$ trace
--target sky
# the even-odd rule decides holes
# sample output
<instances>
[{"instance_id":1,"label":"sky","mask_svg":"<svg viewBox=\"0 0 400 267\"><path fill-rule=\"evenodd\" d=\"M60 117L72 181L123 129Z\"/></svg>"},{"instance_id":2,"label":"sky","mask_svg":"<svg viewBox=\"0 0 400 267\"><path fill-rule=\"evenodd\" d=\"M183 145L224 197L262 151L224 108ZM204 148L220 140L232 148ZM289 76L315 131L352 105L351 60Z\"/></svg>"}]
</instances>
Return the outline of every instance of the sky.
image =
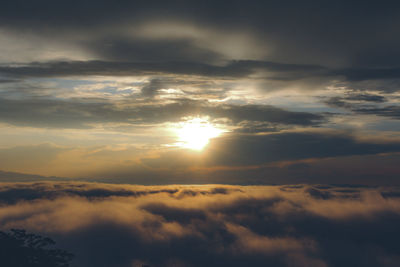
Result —
<instances>
[{"instance_id":1,"label":"sky","mask_svg":"<svg viewBox=\"0 0 400 267\"><path fill-rule=\"evenodd\" d=\"M399 4L387 1L197 1L71 1L3 1L0 13L0 181L62 180L68 179L114 183L153 185L174 184L228 184L249 185L272 184L338 184L399 185L400 164L400 65Z\"/></svg>"}]
</instances>

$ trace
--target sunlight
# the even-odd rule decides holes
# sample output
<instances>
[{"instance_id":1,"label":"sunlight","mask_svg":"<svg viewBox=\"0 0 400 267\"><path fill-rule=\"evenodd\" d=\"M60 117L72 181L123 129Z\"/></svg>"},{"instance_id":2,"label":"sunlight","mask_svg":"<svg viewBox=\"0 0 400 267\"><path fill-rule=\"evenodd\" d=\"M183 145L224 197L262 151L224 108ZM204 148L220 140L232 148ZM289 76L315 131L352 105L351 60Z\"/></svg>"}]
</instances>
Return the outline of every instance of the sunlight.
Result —
<instances>
[{"instance_id":1,"label":"sunlight","mask_svg":"<svg viewBox=\"0 0 400 267\"><path fill-rule=\"evenodd\" d=\"M196 150L201 150L208 144L210 139L219 136L224 130L219 129L212 125L207 119L201 118L195 118L190 120L180 123L176 130L178 137L178 141L177 145L181 147Z\"/></svg>"}]
</instances>

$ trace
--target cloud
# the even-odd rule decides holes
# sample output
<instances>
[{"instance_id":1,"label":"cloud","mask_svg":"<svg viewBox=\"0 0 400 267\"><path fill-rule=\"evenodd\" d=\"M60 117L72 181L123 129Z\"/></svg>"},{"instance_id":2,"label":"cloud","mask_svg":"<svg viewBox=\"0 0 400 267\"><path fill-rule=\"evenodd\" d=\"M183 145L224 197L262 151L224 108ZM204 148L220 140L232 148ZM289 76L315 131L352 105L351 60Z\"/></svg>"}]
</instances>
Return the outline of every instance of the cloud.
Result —
<instances>
[{"instance_id":1,"label":"cloud","mask_svg":"<svg viewBox=\"0 0 400 267\"><path fill-rule=\"evenodd\" d=\"M390 105L382 105L382 103L386 102L386 98L380 95L368 94L356 94L343 97L332 97L326 100L325 103L330 106L344 109L349 110L356 114L371 115L386 117L394 119L398 119L400 116L400 107L394 104Z\"/></svg>"},{"instance_id":2,"label":"cloud","mask_svg":"<svg viewBox=\"0 0 400 267\"><path fill-rule=\"evenodd\" d=\"M123 45L132 39L132 30L144 23L157 22L162 25L172 21L182 25L199 25L209 29L218 28L222 30L234 29L238 32L246 31L255 36L262 44L262 48L268 52L266 56L273 61L286 62L308 62L331 65L364 66L396 66L399 56L397 47L400 41L393 26L399 23L397 14L399 6L396 2L385 5L366 4L361 7L356 3L350 4L344 1L337 1L322 7L317 6L312 2L304 3L288 2L282 3L257 1L244 4L238 1L221 1L217 3L183 3L179 1L173 1L167 4L161 1L154 1L150 3L133 4L127 1L116 6L107 1L99 1L95 7L89 1L84 3L73 1L69 4L55 5L49 1L43 1L33 4L6 1L0 15L2 25L16 30L37 32L46 28L56 38L72 29L81 34L77 40L100 40L93 37L94 33L102 35L103 39L120 40L121 25L131 25L124 33L126 40L120 41ZM150 46L155 54L159 54L159 46ZM136 49L129 49L129 45L123 46L133 53ZM100 51L107 55L110 51ZM56 29L63 29L62 33ZM180 54L178 50L174 55Z\"/></svg>"},{"instance_id":3,"label":"cloud","mask_svg":"<svg viewBox=\"0 0 400 267\"><path fill-rule=\"evenodd\" d=\"M361 106L377 104L382 103L386 101L385 97L384 97L380 95L368 94L365 93L361 94L351 94L347 96L341 97L332 97L325 100L325 103L330 106L352 110L354 111L357 107L357 106Z\"/></svg>"},{"instance_id":4,"label":"cloud","mask_svg":"<svg viewBox=\"0 0 400 267\"><path fill-rule=\"evenodd\" d=\"M355 94L345 97L346 100L355 101L363 101L368 102L381 103L386 101L385 97L381 96L382 95L367 94L363 93L365 94Z\"/></svg>"},{"instance_id":5,"label":"cloud","mask_svg":"<svg viewBox=\"0 0 400 267\"><path fill-rule=\"evenodd\" d=\"M115 102L98 99L82 99L58 100L42 98L13 100L15 99L10 99L0 98L0 120L7 123L16 125L29 126L59 128L92 128L91 124L102 123L117 123L122 122L130 124L153 123L160 123L178 121L183 117L196 116L208 116L214 119L226 118L230 120L235 124L245 121L266 122L288 125L316 125L324 119L322 115L303 112L294 112L267 105L249 105L211 104L204 101L180 100L167 104L162 103L146 104L133 101L123 101ZM144 91L151 89L146 85ZM152 81L152 86L158 82Z\"/></svg>"},{"instance_id":6,"label":"cloud","mask_svg":"<svg viewBox=\"0 0 400 267\"><path fill-rule=\"evenodd\" d=\"M41 1L33 5L6 1L1 11L0 22L5 35L3 49L13 56L3 60L0 72L10 75L19 75L27 77L53 77L79 75L122 75L126 76L172 74L238 78L243 77L259 78L259 71L266 80L286 82L303 80L305 88L310 88L318 80L325 80L319 83L320 88L341 81L357 87L361 81L380 82L389 87L390 82L399 83L399 70L397 63L400 56L397 48L400 42L393 25L399 25L398 13L399 5L395 3L384 5L365 4L361 9L358 4L349 4L344 1L337 1L321 8L311 3L266 3L259 1L244 4L236 1L222 1L218 3L183 3L177 0L165 5L161 0L150 3L133 4L126 1L117 6L105 1L98 2L95 7L90 2L80 3L73 1L68 5L55 5L48 1ZM24 47L20 43L49 44L53 49L35 50L42 46ZM34 49L36 55L26 55L24 59L18 57ZM392 86L383 90L392 91L399 87ZM13 64L17 55L20 66ZM11 54L8 49L18 47ZM7 40L6 36L13 36L12 41Z\"/></svg>"},{"instance_id":7,"label":"cloud","mask_svg":"<svg viewBox=\"0 0 400 267\"><path fill-rule=\"evenodd\" d=\"M109 61L94 60L90 61L62 61L40 62L34 62L26 64L6 65L0 66L0 73L13 76L22 77L53 77L93 75L116 76L139 76L153 74L170 74L195 75L209 77L223 77L238 78L245 77L260 71L280 73L287 73L287 77L282 80L294 80L303 78L308 76L312 77L319 73L324 73L327 69L318 65L298 64L290 64L265 61L243 60L228 61L225 65L214 65L188 60L148 61Z\"/></svg>"},{"instance_id":8,"label":"cloud","mask_svg":"<svg viewBox=\"0 0 400 267\"><path fill-rule=\"evenodd\" d=\"M221 58L221 55L203 48L197 47L194 41L182 39L174 40L139 40L135 39L131 40L127 39L111 38L113 39L95 40L87 45L90 50L95 53L101 55L102 58L109 61L126 62L138 61L151 62L169 62L173 61L200 62L214 62Z\"/></svg>"},{"instance_id":9,"label":"cloud","mask_svg":"<svg viewBox=\"0 0 400 267\"><path fill-rule=\"evenodd\" d=\"M153 266L236 266L263 266L267 264L277 266L392 266L399 263L397 241L400 236L397 225L400 221L398 187L348 187L328 185L266 186L243 187L239 186L156 186L152 187L85 183L47 183L5 183L1 187L0 225L1 229L16 227L53 237L60 247L76 254L74 266L131 266L138 263ZM107 193L93 196L80 193L100 190ZM182 194L186 189L198 193L192 195ZM132 194L118 194L118 192L131 192Z\"/></svg>"},{"instance_id":10,"label":"cloud","mask_svg":"<svg viewBox=\"0 0 400 267\"><path fill-rule=\"evenodd\" d=\"M314 132L290 132L274 133L259 135L237 134L226 135L220 138L212 139L208 147L205 147L204 156L194 155L180 151L174 151L166 152L158 158L147 158L141 159L145 164L152 167L161 166L159 167L168 166L174 168L181 166L187 166L199 164L201 166L249 166L282 161L290 161L304 159L336 157L355 155L364 155L395 152L400 152L400 144L396 142L383 143L374 141L359 141L353 136L343 133L331 131L332 132Z\"/></svg>"},{"instance_id":11,"label":"cloud","mask_svg":"<svg viewBox=\"0 0 400 267\"><path fill-rule=\"evenodd\" d=\"M354 68L338 70L337 73L339 75L344 75L348 81L352 81L373 80L398 79L400 78L400 68L394 67L392 68Z\"/></svg>"},{"instance_id":12,"label":"cloud","mask_svg":"<svg viewBox=\"0 0 400 267\"><path fill-rule=\"evenodd\" d=\"M31 181L36 179L43 180L66 180L66 177L87 181L97 181L115 183L146 184L182 184L191 183L198 184L211 183L234 184L270 184L311 183L372 184L399 184L398 178L399 173L398 164L400 149L397 138L373 138L341 131L313 130L285 130L280 132L247 134L235 133L226 133L219 137L212 139L203 151L192 151L184 148L172 147L155 148L135 145L129 146L102 146L80 147L74 144L62 147L46 144L31 146L19 146L0 149L0 170L38 174L43 177L6 173L0 175L2 181ZM164 142L174 142L173 138Z\"/></svg>"},{"instance_id":13,"label":"cloud","mask_svg":"<svg viewBox=\"0 0 400 267\"><path fill-rule=\"evenodd\" d=\"M197 60L189 56L184 57L176 56L171 52L159 52L169 56L152 58L153 52L143 53L129 46L136 53L145 57L149 55L149 59L138 57L129 58L122 49L112 48L122 53L121 58L86 60L76 61L72 60L62 61L58 60L33 62L25 62L18 64L5 63L0 66L0 72L7 80L39 78L83 77L98 76L130 77L155 76L154 80L159 80L162 76L168 79L173 75L182 80L187 80L189 76L205 79L213 79L238 81L240 79L249 79L249 81L260 83L260 89L265 91L281 89L287 87L297 87L303 90L326 90L333 86L340 86L359 91L378 91L390 93L397 91L400 77L398 67L366 69L361 67L347 68L336 68L325 65L305 63L282 63L278 61L240 59L230 60L222 60L222 63L205 60L206 56L200 55ZM209 56L217 61L218 56ZM188 49L176 49L176 51L189 50Z\"/></svg>"},{"instance_id":14,"label":"cloud","mask_svg":"<svg viewBox=\"0 0 400 267\"><path fill-rule=\"evenodd\" d=\"M163 88L163 84L161 80L157 79L152 79L150 82L141 88L141 93L145 96L154 96L157 92L158 91Z\"/></svg>"},{"instance_id":15,"label":"cloud","mask_svg":"<svg viewBox=\"0 0 400 267\"><path fill-rule=\"evenodd\" d=\"M392 105L393 106L385 106L381 108L377 107L365 108L354 108L354 112L357 112L362 114L366 114L382 116L391 118L395 119L399 119L400 117L400 107Z\"/></svg>"}]
</instances>

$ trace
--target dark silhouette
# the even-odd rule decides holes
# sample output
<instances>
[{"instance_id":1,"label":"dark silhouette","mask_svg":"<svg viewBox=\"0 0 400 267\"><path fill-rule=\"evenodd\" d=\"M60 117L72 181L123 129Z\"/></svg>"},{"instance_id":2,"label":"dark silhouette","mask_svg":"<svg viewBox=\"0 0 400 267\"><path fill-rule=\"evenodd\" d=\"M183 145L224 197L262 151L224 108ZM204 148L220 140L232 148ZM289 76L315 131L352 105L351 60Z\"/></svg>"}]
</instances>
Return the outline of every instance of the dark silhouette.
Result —
<instances>
[{"instance_id":1,"label":"dark silhouette","mask_svg":"<svg viewBox=\"0 0 400 267\"><path fill-rule=\"evenodd\" d=\"M56 244L52 239L29 233L24 230L12 229L8 232L4 232L0 231L0 266L9 267L68 267L70 262L74 255L64 250L47 248Z\"/></svg>"}]
</instances>

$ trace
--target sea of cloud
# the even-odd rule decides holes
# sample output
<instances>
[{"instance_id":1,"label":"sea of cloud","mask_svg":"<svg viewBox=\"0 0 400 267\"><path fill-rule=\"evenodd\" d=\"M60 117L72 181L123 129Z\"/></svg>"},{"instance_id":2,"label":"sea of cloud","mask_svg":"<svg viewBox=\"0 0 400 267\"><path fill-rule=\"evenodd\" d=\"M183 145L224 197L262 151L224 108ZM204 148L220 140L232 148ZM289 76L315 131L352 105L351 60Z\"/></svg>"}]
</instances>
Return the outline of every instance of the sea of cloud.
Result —
<instances>
[{"instance_id":1,"label":"sea of cloud","mask_svg":"<svg viewBox=\"0 0 400 267\"><path fill-rule=\"evenodd\" d=\"M400 248L398 244L400 237L400 189L392 187L336 186L330 185L256 186L194 185L146 186L72 182L42 182L38 183L2 183L0 187L0 230L20 228L56 239L57 246L75 254L73 266L168 266L400 266Z\"/></svg>"}]
</instances>

